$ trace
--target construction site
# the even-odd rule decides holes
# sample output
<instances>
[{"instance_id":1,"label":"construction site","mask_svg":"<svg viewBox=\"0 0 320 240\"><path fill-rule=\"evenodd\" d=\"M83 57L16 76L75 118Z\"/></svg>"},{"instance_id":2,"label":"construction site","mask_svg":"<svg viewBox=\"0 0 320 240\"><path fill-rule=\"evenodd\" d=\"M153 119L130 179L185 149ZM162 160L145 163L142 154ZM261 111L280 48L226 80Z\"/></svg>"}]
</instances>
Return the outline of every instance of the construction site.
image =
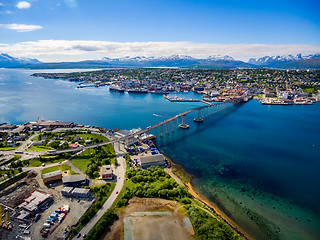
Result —
<instances>
[{"instance_id":1,"label":"construction site","mask_svg":"<svg viewBox=\"0 0 320 240\"><path fill-rule=\"evenodd\" d=\"M44 184L40 173L35 171L30 171L24 178L8 186L0 191L0 239L39 239L43 238L54 239L65 239L72 228L79 220L82 215L90 206L94 200L94 198L78 199L61 196L62 184L55 184L54 186L48 187Z\"/></svg>"}]
</instances>

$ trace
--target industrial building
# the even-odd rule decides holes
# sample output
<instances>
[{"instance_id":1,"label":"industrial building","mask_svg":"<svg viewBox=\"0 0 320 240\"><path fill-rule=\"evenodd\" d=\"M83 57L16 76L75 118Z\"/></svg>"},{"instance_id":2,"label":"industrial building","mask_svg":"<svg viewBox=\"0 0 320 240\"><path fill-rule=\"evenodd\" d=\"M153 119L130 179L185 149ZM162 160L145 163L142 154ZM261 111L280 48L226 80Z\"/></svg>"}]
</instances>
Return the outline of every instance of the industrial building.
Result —
<instances>
[{"instance_id":1,"label":"industrial building","mask_svg":"<svg viewBox=\"0 0 320 240\"><path fill-rule=\"evenodd\" d=\"M43 180L45 184L48 183L56 181L62 179L62 174L60 170L58 170L56 171L47 173L42 175Z\"/></svg>"},{"instance_id":2,"label":"industrial building","mask_svg":"<svg viewBox=\"0 0 320 240\"><path fill-rule=\"evenodd\" d=\"M30 196L23 201L19 206L18 204L18 209L20 209L20 215L16 218L21 219L25 219L31 215L33 215L40 211L42 207L43 207L47 204L51 203L53 200L53 199L52 195L48 193L44 193L39 191L33 191Z\"/></svg>"},{"instance_id":3,"label":"industrial building","mask_svg":"<svg viewBox=\"0 0 320 240\"><path fill-rule=\"evenodd\" d=\"M87 198L91 196L91 194L90 189L78 188L68 187L64 187L61 191L62 196L68 197L83 198Z\"/></svg>"},{"instance_id":4,"label":"industrial building","mask_svg":"<svg viewBox=\"0 0 320 240\"><path fill-rule=\"evenodd\" d=\"M62 178L62 183L63 181L64 186L69 187L74 187L86 184L87 183L87 179L86 175L82 174L83 175L72 175L66 176Z\"/></svg>"},{"instance_id":5,"label":"industrial building","mask_svg":"<svg viewBox=\"0 0 320 240\"><path fill-rule=\"evenodd\" d=\"M64 187L61 191L62 196L68 197L69 196L70 196L73 189L73 187Z\"/></svg>"},{"instance_id":6,"label":"industrial building","mask_svg":"<svg viewBox=\"0 0 320 240\"><path fill-rule=\"evenodd\" d=\"M114 176L113 173L113 169L112 171L111 165L104 165L106 166L102 166L100 169L101 178L105 180L112 180Z\"/></svg>"},{"instance_id":7,"label":"industrial building","mask_svg":"<svg viewBox=\"0 0 320 240\"><path fill-rule=\"evenodd\" d=\"M74 188L72 192L71 191L71 195L77 198L87 198L91 196L91 194L90 189L78 188Z\"/></svg>"},{"instance_id":8,"label":"industrial building","mask_svg":"<svg viewBox=\"0 0 320 240\"><path fill-rule=\"evenodd\" d=\"M145 169L149 168L153 166L166 167L167 165L165 158L163 154L155 154L157 155L144 156L140 157L139 162L140 160L140 167L144 169Z\"/></svg>"}]
</instances>

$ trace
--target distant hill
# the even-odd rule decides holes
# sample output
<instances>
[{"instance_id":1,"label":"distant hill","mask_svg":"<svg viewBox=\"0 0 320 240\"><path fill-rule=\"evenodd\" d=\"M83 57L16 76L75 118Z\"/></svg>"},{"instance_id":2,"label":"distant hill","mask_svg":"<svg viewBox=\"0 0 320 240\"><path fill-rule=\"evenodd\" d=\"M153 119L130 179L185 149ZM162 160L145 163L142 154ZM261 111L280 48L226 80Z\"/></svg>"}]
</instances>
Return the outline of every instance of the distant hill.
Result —
<instances>
[{"instance_id":1,"label":"distant hill","mask_svg":"<svg viewBox=\"0 0 320 240\"><path fill-rule=\"evenodd\" d=\"M284 56L267 56L257 59L251 58L248 63L242 61L236 60L229 56L212 55L207 58L200 58L200 59L184 55L176 55L161 57L139 57L109 58L105 57L99 60L91 60L75 62L67 62L43 63L36 59L24 58L16 58L6 54L0 54L0 67L9 68L49 69L62 69L85 68L104 68L147 67L169 67L192 68L220 68L224 69L237 68L260 68L262 67L288 69L286 68L301 69L320 69L319 62L320 54L306 55L301 54Z\"/></svg>"},{"instance_id":2,"label":"distant hill","mask_svg":"<svg viewBox=\"0 0 320 240\"><path fill-rule=\"evenodd\" d=\"M319 65L315 64L316 61L312 61L312 59L315 59L320 58L320 54L316 54L304 55L300 53L300 54L295 55L279 56L265 56L261 58L257 59L253 58L249 59L248 63L253 64L260 67L264 67L283 68L311 68L320 69Z\"/></svg>"},{"instance_id":3,"label":"distant hill","mask_svg":"<svg viewBox=\"0 0 320 240\"><path fill-rule=\"evenodd\" d=\"M16 58L11 56L7 54L2 53L1 55L0 53L0 67L5 67L3 68L10 67L18 67L28 65L37 64L41 63L40 61L36 59L26 58Z\"/></svg>"},{"instance_id":4,"label":"distant hill","mask_svg":"<svg viewBox=\"0 0 320 240\"><path fill-rule=\"evenodd\" d=\"M278 67L286 69L320 69L320 57L318 58L306 59L294 61L283 63L278 66Z\"/></svg>"},{"instance_id":5,"label":"distant hill","mask_svg":"<svg viewBox=\"0 0 320 240\"><path fill-rule=\"evenodd\" d=\"M1 54L6 60L0 61L0 67L28 68L33 69L51 69L84 68L106 68L129 67L188 67L192 68L196 67L203 68L235 68L239 67L246 68L251 68L255 66L242 61L238 61L229 56L212 56L203 59L199 59L184 55L174 55L166 57L140 57L108 58L103 58L100 60L91 60L75 62L67 62L45 63L39 61L35 59L27 59L15 58L10 56L6 54Z\"/></svg>"}]
</instances>

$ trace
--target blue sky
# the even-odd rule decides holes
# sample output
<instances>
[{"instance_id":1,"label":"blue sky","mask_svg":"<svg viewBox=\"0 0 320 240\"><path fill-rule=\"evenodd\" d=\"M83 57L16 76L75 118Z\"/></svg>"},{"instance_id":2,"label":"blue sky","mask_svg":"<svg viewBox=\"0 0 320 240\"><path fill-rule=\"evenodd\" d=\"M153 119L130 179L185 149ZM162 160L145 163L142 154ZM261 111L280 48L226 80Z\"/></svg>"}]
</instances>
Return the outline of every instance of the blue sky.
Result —
<instances>
[{"instance_id":1,"label":"blue sky","mask_svg":"<svg viewBox=\"0 0 320 240\"><path fill-rule=\"evenodd\" d=\"M320 1L300 0L293 1L279 0L259 1L235 0L197 0L147 0L30 0L22 1L0 0L0 52L5 52L17 56L36 57L44 61L57 60L74 60L93 59L105 56L114 57L144 55L162 55L183 54L201 57L205 55L227 54L239 59L244 59L261 55L274 54L304 53L319 52L320 40ZM256 48L263 48L259 52Z\"/></svg>"}]
</instances>

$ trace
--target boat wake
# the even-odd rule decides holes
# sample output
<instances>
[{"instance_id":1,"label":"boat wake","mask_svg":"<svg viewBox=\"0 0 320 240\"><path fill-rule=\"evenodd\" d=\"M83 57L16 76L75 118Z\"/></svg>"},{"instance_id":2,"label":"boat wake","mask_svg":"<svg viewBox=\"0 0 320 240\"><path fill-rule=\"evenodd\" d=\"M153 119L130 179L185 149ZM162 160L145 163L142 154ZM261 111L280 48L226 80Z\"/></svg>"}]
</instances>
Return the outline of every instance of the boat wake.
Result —
<instances>
[{"instance_id":1,"label":"boat wake","mask_svg":"<svg viewBox=\"0 0 320 240\"><path fill-rule=\"evenodd\" d=\"M156 114L153 114L153 116L158 117L166 117L161 115Z\"/></svg>"}]
</instances>

